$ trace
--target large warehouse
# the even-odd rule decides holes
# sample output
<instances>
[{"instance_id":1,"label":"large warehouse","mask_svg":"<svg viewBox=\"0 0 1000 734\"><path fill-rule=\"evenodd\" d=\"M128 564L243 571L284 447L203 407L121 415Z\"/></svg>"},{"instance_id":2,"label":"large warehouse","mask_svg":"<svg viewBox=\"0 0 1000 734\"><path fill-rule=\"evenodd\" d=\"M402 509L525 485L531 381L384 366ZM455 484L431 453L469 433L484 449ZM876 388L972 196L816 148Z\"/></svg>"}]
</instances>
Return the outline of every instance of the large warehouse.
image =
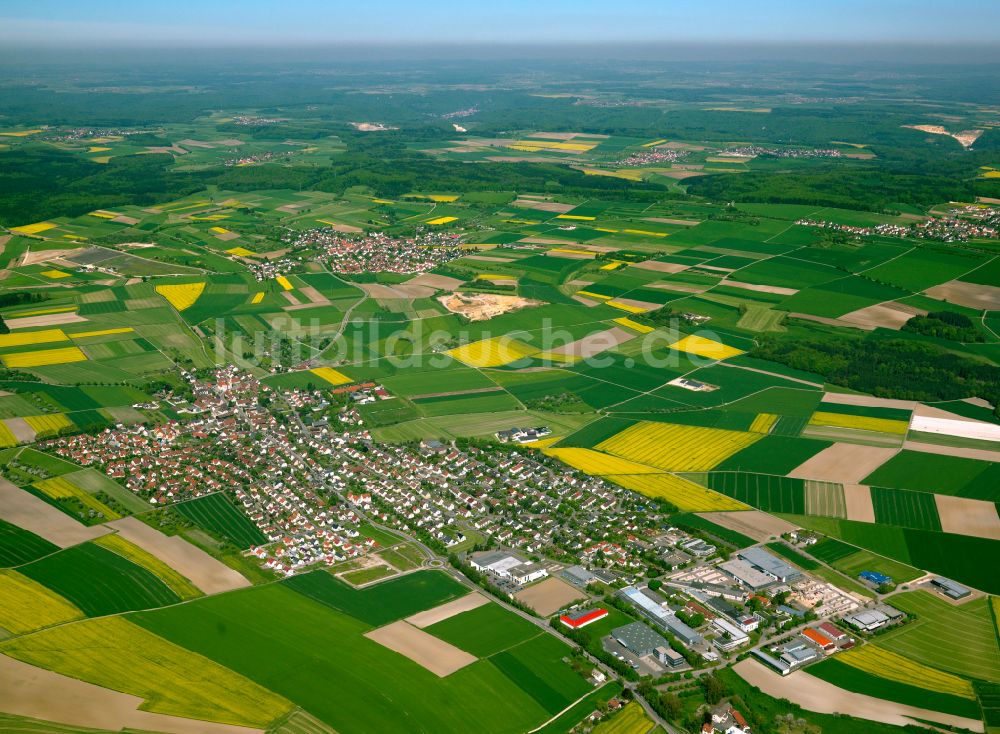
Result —
<instances>
[{"instance_id":1,"label":"large warehouse","mask_svg":"<svg viewBox=\"0 0 1000 734\"><path fill-rule=\"evenodd\" d=\"M752 547L738 552L737 556L755 569L769 576L778 581L787 582L796 580L801 577L801 572L769 552L759 547Z\"/></svg>"}]
</instances>

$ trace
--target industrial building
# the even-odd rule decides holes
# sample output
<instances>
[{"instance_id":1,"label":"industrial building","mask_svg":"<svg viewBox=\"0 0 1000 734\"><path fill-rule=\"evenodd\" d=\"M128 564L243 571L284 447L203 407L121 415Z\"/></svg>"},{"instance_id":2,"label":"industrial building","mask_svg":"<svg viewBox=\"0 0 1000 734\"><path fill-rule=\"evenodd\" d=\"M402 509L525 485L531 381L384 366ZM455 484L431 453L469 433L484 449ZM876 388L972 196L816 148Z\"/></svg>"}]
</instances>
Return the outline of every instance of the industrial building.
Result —
<instances>
[{"instance_id":1,"label":"industrial building","mask_svg":"<svg viewBox=\"0 0 1000 734\"><path fill-rule=\"evenodd\" d=\"M776 583L776 579L769 575L758 570L744 560L731 560L724 563L719 564L719 568L731 576L743 586L748 588L753 591L757 591Z\"/></svg>"},{"instance_id":2,"label":"industrial building","mask_svg":"<svg viewBox=\"0 0 1000 734\"><path fill-rule=\"evenodd\" d=\"M970 589L949 579L941 577L936 577L931 580L930 584L940 591L945 595L955 600L966 598L972 593Z\"/></svg>"},{"instance_id":3,"label":"industrial building","mask_svg":"<svg viewBox=\"0 0 1000 734\"><path fill-rule=\"evenodd\" d=\"M749 643L749 636L738 627L721 618L717 618L712 621L712 627L720 632L723 636L713 641L713 644L721 650L728 651Z\"/></svg>"},{"instance_id":4,"label":"industrial building","mask_svg":"<svg viewBox=\"0 0 1000 734\"><path fill-rule=\"evenodd\" d=\"M539 564L533 563L513 553L501 551L479 553L470 559L470 565L476 570L493 575L502 579L507 579L522 585L549 575L547 570Z\"/></svg>"},{"instance_id":5,"label":"industrial building","mask_svg":"<svg viewBox=\"0 0 1000 734\"><path fill-rule=\"evenodd\" d=\"M873 609L862 609L844 617L844 622L858 629L865 631L872 631L899 620L905 616L903 612L882 603Z\"/></svg>"},{"instance_id":6,"label":"industrial building","mask_svg":"<svg viewBox=\"0 0 1000 734\"><path fill-rule=\"evenodd\" d=\"M669 647L665 647L661 646L656 648L654 652L657 660L662 664L671 668L676 668L686 664L686 659L681 654Z\"/></svg>"},{"instance_id":7,"label":"industrial building","mask_svg":"<svg viewBox=\"0 0 1000 734\"><path fill-rule=\"evenodd\" d=\"M892 583L892 578L886 575L873 571L865 570L859 573L859 578L872 584L875 586L879 586Z\"/></svg>"},{"instance_id":8,"label":"industrial building","mask_svg":"<svg viewBox=\"0 0 1000 734\"><path fill-rule=\"evenodd\" d=\"M659 647L668 648L670 643L664 638L642 622L635 622L612 630L611 636L623 646L638 657L642 657L653 654Z\"/></svg>"},{"instance_id":9,"label":"industrial building","mask_svg":"<svg viewBox=\"0 0 1000 734\"><path fill-rule=\"evenodd\" d=\"M801 578L801 572L769 552L759 547L751 547L738 552L736 556L754 568L778 581L785 582L793 581Z\"/></svg>"},{"instance_id":10,"label":"industrial building","mask_svg":"<svg viewBox=\"0 0 1000 734\"><path fill-rule=\"evenodd\" d=\"M677 618L673 612L662 607L636 588L629 586L619 591L618 595L635 607L637 611L655 624L667 630L688 647L699 644L705 641L695 630Z\"/></svg>"}]
</instances>

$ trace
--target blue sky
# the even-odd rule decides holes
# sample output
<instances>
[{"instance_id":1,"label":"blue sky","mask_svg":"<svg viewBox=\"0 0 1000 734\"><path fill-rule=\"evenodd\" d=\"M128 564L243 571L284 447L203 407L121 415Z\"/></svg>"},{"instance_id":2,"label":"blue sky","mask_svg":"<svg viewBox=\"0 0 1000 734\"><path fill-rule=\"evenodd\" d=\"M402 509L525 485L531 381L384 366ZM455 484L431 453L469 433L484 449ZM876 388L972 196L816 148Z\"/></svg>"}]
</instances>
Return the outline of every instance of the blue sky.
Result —
<instances>
[{"instance_id":1,"label":"blue sky","mask_svg":"<svg viewBox=\"0 0 1000 734\"><path fill-rule=\"evenodd\" d=\"M995 43L1000 41L1000 0L663 0L505 0L497 2L442 0L95 0L0 0L0 42L23 44L47 43L57 45L151 44L226 45L320 43L459 43L494 42L533 43L660 42L665 41L778 43L842 42Z\"/></svg>"}]
</instances>

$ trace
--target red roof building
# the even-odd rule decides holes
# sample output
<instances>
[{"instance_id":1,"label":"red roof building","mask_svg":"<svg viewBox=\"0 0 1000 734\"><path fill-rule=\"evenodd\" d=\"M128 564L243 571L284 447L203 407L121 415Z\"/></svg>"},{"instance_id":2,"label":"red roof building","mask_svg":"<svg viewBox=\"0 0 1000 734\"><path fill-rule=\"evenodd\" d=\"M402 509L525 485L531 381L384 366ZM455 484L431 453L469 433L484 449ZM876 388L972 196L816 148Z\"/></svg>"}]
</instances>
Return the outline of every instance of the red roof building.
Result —
<instances>
[{"instance_id":1,"label":"red roof building","mask_svg":"<svg viewBox=\"0 0 1000 734\"><path fill-rule=\"evenodd\" d=\"M835 646L833 641L815 629L807 628L802 633L802 635L825 650L829 650Z\"/></svg>"},{"instance_id":2,"label":"red roof building","mask_svg":"<svg viewBox=\"0 0 1000 734\"><path fill-rule=\"evenodd\" d=\"M833 640L839 640L847 637L847 634L833 625L827 622L824 622L817 626L824 634Z\"/></svg>"},{"instance_id":3,"label":"red roof building","mask_svg":"<svg viewBox=\"0 0 1000 734\"><path fill-rule=\"evenodd\" d=\"M605 609L599 609L585 610L568 613L560 616L561 623L572 629L579 629L607 616L609 612Z\"/></svg>"}]
</instances>

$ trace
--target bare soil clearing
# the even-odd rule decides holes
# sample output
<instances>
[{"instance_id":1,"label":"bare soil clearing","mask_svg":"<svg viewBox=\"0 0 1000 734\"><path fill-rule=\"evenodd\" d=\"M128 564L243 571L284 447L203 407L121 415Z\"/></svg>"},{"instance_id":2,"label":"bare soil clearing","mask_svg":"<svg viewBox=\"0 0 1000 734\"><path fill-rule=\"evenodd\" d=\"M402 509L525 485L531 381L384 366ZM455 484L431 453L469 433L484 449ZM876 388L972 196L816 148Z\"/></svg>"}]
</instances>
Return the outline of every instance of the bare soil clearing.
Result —
<instances>
[{"instance_id":1,"label":"bare soil clearing","mask_svg":"<svg viewBox=\"0 0 1000 734\"><path fill-rule=\"evenodd\" d=\"M975 284L954 280L925 290L926 295L938 299L977 309L992 310L1000 310L1000 287L980 284Z\"/></svg>"},{"instance_id":2,"label":"bare soil clearing","mask_svg":"<svg viewBox=\"0 0 1000 734\"><path fill-rule=\"evenodd\" d=\"M903 447L905 449L941 455L995 462L1000 462L1000 451L962 447L953 447L908 440L904 442Z\"/></svg>"},{"instance_id":3,"label":"bare soil clearing","mask_svg":"<svg viewBox=\"0 0 1000 734\"><path fill-rule=\"evenodd\" d=\"M406 618L404 621L418 628L422 629L462 613L490 603L488 598L477 592L473 592L462 597Z\"/></svg>"},{"instance_id":4,"label":"bare soil clearing","mask_svg":"<svg viewBox=\"0 0 1000 734\"><path fill-rule=\"evenodd\" d=\"M632 264L632 266L638 269L671 274L678 273L688 269L689 266L677 263L662 262L654 260L648 260Z\"/></svg>"},{"instance_id":5,"label":"bare soil clearing","mask_svg":"<svg viewBox=\"0 0 1000 734\"><path fill-rule=\"evenodd\" d=\"M872 523L876 522L870 487L858 484L844 484L844 494L847 520Z\"/></svg>"},{"instance_id":6,"label":"bare soil clearing","mask_svg":"<svg viewBox=\"0 0 1000 734\"><path fill-rule=\"evenodd\" d=\"M476 657L401 620L365 634L366 637L410 659L440 677L444 677L460 669L477 661Z\"/></svg>"},{"instance_id":7,"label":"bare soil clearing","mask_svg":"<svg viewBox=\"0 0 1000 734\"><path fill-rule=\"evenodd\" d=\"M797 289L775 286L746 283L728 279L723 281L722 285L757 292L785 295L793 295L797 293Z\"/></svg>"},{"instance_id":8,"label":"bare soil clearing","mask_svg":"<svg viewBox=\"0 0 1000 734\"><path fill-rule=\"evenodd\" d=\"M899 330L907 321L915 315L922 315L927 313L918 309L909 309L898 304L878 304L856 310L840 317L840 320L867 329L882 327L895 330ZM920 314L912 313L920 310Z\"/></svg>"},{"instance_id":9,"label":"bare soil clearing","mask_svg":"<svg viewBox=\"0 0 1000 734\"><path fill-rule=\"evenodd\" d=\"M450 291L462 285L463 281L458 279L436 274L424 273L413 278L405 283L405 285L416 286L426 286L438 290L443 290Z\"/></svg>"},{"instance_id":10,"label":"bare soil clearing","mask_svg":"<svg viewBox=\"0 0 1000 734\"><path fill-rule=\"evenodd\" d=\"M546 617L551 615L573 602L582 599L585 595L573 586L555 577L549 577L516 593L515 598L533 609L541 615Z\"/></svg>"},{"instance_id":11,"label":"bare soil clearing","mask_svg":"<svg viewBox=\"0 0 1000 734\"><path fill-rule=\"evenodd\" d=\"M0 711L7 713L66 724L118 731L125 728L152 732L164 732L168 734L262 734L262 730L251 728L196 720L142 711L137 708L145 702L142 698L118 692L28 664L0 654Z\"/></svg>"},{"instance_id":12,"label":"bare soil clearing","mask_svg":"<svg viewBox=\"0 0 1000 734\"><path fill-rule=\"evenodd\" d=\"M998 517L996 505L992 502L937 494L935 499L943 531L946 532L1000 540L1000 517Z\"/></svg>"},{"instance_id":13,"label":"bare soil clearing","mask_svg":"<svg viewBox=\"0 0 1000 734\"><path fill-rule=\"evenodd\" d=\"M34 429L29 425L24 418L11 418L4 421L4 423L18 441L20 443L28 443L34 440L36 433Z\"/></svg>"},{"instance_id":14,"label":"bare soil clearing","mask_svg":"<svg viewBox=\"0 0 1000 734\"><path fill-rule=\"evenodd\" d=\"M103 526L85 526L44 501L17 487L8 481L0 478L0 518L31 532L63 548L69 547L106 534L110 531Z\"/></svg>"},{"instance_id":15,"label":"bare soil clearing","mask_svg":"<svg viewBox=\"0 0 1000 734\"><path fill-rule=\"evenodd\" d=\"M212 594L250 586L250 582L236 571L223 564L204 551L180 537L165 535L150 527L134 517L126 517L107 524L124 538L147 551L164 562L194 583L194 585L206 594Z\"/></svg>"},{"instance_id":16,"label":"bare soil clearing","mask_svg":"<svg viewBox=\"0 0 1000 734\"><path fill-rule=\"evenodd\" d=\"M553 354L583 358L587 358L606 351L634 338L633 334L622 328L617 327L596 333L549 351Z\"/></svg>"},{"instance_id":17,"label":"bare soil clearing","mask_svg":"<svg viewBox=\"0 0 1000 734\"><path fill-rule=\"evenodd\" d=\"M920 720L931 721L977 732L983 732L983 725L981 721L937 712L888 701L840 689L832 684L802 672L784 677L751 659L746 659L733 666L733 670L748 683L774 698L784 698L809 710L827 714L839 713L898 726L921 725Z\"/></svg>"},{"instance_id":18,"label":"bare soil clearing","mask_svg":"<svg viewBox=\"0 0 1000 734\"><path fill-rule=\"evenodd\" d=\"M762 542L790 531L796 529L796 526L786 521L763 512L756 510L744 511L697 513L702 517L714 523Z\"/></svg>"},{"instance_id":19,"label":"bare soil clearing","mask_svg":"<svg viewBox=\"0 0 1000 734\"><path fill-rule=\"evenodd\" d=\"M541 305L541 302L517 296L512 296L484 294L453 293L445 296L440 296L437 300L448 310L466 317L471 321L485 320L526 307Z\"/></svg>"},{"instance_id":20,"label":"bare soil clearing","mask_svg":"<svg viewBox=\"0 0 1000 734\"><path fill-rule=\"evenodd\" d=\"M859 482L896 454L896 449L843 443L834 444L815 455L789 473L789 477L839 482L845 484L855 484Z\"/></svg>"},{"instance_id":21,"label":"bare soil clearing","mask_svg":"<svg viewBox=\"0 0 1000 734\"><path fill-rule=\"evenodd\" d=\"M826 393L822 398L822 402L845 405L861 406L866 407L878 407L911 410L918 404L912 401L882 398L873 396L842 393Z\"/></svg>"},{"instance_id":22,"label":"bare soil clearing","mask_svg":"<svg viewBox=\"0 0 1000 734\"><path fill-rule=\"evenodd\" d=\"M541 201L519 198L512 202L513 206L554 213L565 213L575 208L573 204L566 204L557 202Z\"/></svg>"},{"instance_id":23,"label":"bare soil clearing","mask_svg":"<svg viewBox=\"0 0 1000 734\"><path fill-rule=\"evenodd\" d=\"M29 317L15 318L6 320L6 324L11 329L30 328L88 322L86 318L82 317L75 312L58 313L41 315Z\"/></svg>"}]
</instances>

